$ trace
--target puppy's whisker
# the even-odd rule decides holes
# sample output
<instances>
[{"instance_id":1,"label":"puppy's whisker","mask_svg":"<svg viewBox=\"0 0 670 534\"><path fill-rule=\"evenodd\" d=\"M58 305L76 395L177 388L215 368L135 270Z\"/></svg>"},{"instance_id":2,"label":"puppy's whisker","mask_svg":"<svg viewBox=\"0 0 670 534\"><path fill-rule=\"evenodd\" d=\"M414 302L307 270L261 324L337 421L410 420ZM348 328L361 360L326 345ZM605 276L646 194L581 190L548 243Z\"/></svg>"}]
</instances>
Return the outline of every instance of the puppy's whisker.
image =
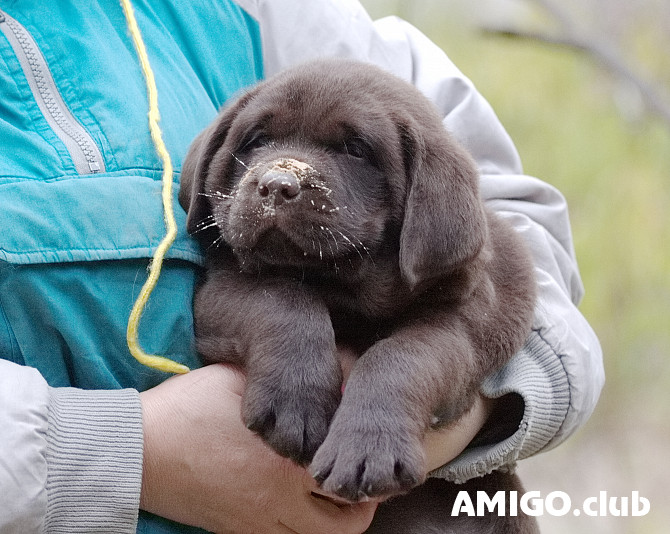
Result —
<instances>
[{"instance_id":1,"label":"puppy's whisker","mask_svg":"<svg viewBox=\"0 0 670 534\"><path fill-rule=\"evenodd\" d=\"M344 239L350 243L355 249L361 258L363 258L361 251L365 253L371 261L373 265L375 264L373 256L371 254L370 249L366 246L364 244L360 239L352 235L351 237L358 243L355 243L343 233L338 230L336 230L342 237Z\"/></svg>"},{"instance_id":2,"label":"puppy's whisker","mask_svg":"<svg viewBox=\"0 0 670 534\"><path fill-rule=\"evenodd\" d=\"M348 242L353 246L357 248L360 247L360 249L364 251L369 254L369 250L360 239L352 235L351 238L349 237L341 231L340 230L336 230L342 237L342 238ZM356 241L356 243L355 244L352 240L352 239Z\"/></svg>"},{"instance_id":3,"label":"puppy's whisker","mask_svg":"<svg viewBox=\"0 0 670 534\"><path fill-rule=\"evenodd\" d=\"M248 170L249 170L249 167L232 152L230 152L231 156L243 167Z\"/></svg>"},{"instance_id":4,"label":"puppy's whisker","mask_svg":"<svg viewBox=\"0 0 670 534\"><path fill-rule=\"evenodd\" d=\"M364 259L362 254L357 245L342 232L338 230L335 231L347 242L347 243L353 247L353 248L357 253L361 259L362 260ZM359 244L364 251L370 256L369 250L362 244L359 239Z\"/></svg>"},{"instance_id":5,"label":"puppy's whisker","mask_svg":"<svg viewBox=\"0 0 670 534\"><path fill-rule=\"evenodd\" d=\"M218 227L216 220L205 225L199 227L192 233L196 234L212 228Z\"/></svg>"},{"instance_id":6,"label":"puppy's whisker","mask_svg":"<svg viewBox=\"0 0 670 534\"><path fill-rule=\"evenodd\" d=\"M333 242L334 242L336 247L336 250L339 254L339 244L340 244L335 235L330 228L325 228L325 230L329 233L332 238Z\"/></svg>"},{"instance_id":7,"label":"puppy's whisker","mask_svg":"<svg viewBox=\"0 0 670 534\"><path fill-rule=\"evenodd\" d=\"M214 227L218 227L218 223L213 215L209 215L202 220L196 224L196 229L194 233L198 233Z\"/></svg>"},{"instance_id":8,"label":"puppy's whisker","mask_svg":"<svg viewBox=\"0 0 670 534\"><path fill-rule=\"evenodd\" d=\"M199 227L209 223L214 220L214 216L215 215L211 214L201 220L201 221L196 224L196 227Z\"/></svg>"},{"instance_id":9,"label":"puppy's whisker","mask_svg":"<svg viewBox=\"0 0 670 534\"><path fill-rule=\"evenodd\" d=\"M224 240L223 236L218 236L210 245L207 249L208 251L213 248L218 249L224 242Z\"/></svg>"},{"instance_id":10,"label":"puppy's whisker","mask_svg":"<svg viewBox=\"0 0 670 534\"><path fill-rule=\"evenodd\" d=\"M335 252L333 249L327 236L326 237L326 243L330 249L331 255L334 258L336 256ZM320 225L320 229L323 231L331 231L327 228ZM337 248L337 242L332 232L330 234L333 238Z\"/></svg>"},{"instance_id":11,"label":"puppy's whisker","mask_svg":"<svg viewBox=\"0 0 670 534\"><path fill-rule=\"evenodd\" d=\"M203 192L197 194L208 198L229 199L232 199L233 197L232 195L228 195L223 193L219 191L215 191L207 193Z\"/></svg>"}]
</instances>

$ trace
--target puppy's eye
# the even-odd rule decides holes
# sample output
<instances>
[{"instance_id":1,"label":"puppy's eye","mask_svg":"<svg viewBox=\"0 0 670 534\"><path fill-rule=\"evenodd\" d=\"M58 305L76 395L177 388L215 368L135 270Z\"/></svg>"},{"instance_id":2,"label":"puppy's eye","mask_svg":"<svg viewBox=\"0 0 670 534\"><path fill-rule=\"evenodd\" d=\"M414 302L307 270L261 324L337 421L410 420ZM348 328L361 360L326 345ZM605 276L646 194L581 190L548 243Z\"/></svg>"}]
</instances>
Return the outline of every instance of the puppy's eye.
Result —
<instances>
[{"instance_id":1,"label":"puppy's eye","mask_svg":"<svg viewBox=\"0 0 670 534\"><path fill-rule=\"evenodd\" d=\"M251 135L243 141L239 148L238 152L246 153L258 148L268 145L270 141L269 137L262 133L257 132Z\"/></svg>"},{"instance_id":2,"label":"puppy's eye","mask_svg":"<svg viewBox=\"0 0 670 534\"><path fill-rule=\"evenodd\" d=\"M345 153L352 157L359 159L369 159L372 152L366 142L360 138L357 137L346 140L343 144L343 149Z\"/></svg>"}]
</instances>

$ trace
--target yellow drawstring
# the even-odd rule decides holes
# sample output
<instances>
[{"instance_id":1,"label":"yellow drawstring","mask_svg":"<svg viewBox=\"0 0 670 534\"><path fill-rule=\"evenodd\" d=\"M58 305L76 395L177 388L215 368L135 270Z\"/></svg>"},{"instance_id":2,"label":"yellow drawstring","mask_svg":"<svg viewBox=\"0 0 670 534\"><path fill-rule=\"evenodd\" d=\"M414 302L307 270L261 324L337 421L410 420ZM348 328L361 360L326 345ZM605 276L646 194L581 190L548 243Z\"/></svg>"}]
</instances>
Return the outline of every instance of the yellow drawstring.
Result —
<instances>
[{"instance_id":1,"label":"yellow drawstring","mask_svg":"<svg viewBox=\"0 0 670 534\"><path fill-rule=\"evenodd\" d=\"M146 354L139 345L138 338L138 327L140 319L150 295L155 287L159 277L165 255L175 240L177 233L177 226L174 215L172 186L173 182L173 169L170 157L162 138L162 133L159 126L160 116L158 108L157 88L146 50L133 10L130 0L121 0L128 27L132 37L139 59L147 87L149 103L149 126L151 135L155 148L163 163L162 190L162 197L166 230L166 234L156 250L150 265L148 278L143 286L130 314L127 330L127 344L132 355L142 364L152 368L167 372L183 374L190 371L188 367L164 357Z\"/></svg>"}]
</instances>

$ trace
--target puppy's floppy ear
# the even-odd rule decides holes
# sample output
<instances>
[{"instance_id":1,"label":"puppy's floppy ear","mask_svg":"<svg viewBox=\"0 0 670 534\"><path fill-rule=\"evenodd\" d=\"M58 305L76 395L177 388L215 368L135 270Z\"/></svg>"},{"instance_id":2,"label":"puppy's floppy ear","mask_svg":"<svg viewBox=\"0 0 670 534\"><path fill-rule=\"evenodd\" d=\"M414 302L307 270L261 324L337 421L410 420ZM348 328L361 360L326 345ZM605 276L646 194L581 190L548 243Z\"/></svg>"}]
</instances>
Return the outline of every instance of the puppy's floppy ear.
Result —
<instances>
[{"instance_id":1,"label":"puppy's floppy ear","mask_svg":"<svg viewBox=\"0 0 670 534\"><path fill-rule=\"evenodd\" d=\"M179 202L187 213L187 231L191 234L198 235L199 227L211 214L210 200L206 190L210 166L215 155L225 142L230 128L239 111L245 106L250 98L250 93L245 93L242 97L233 103L230 107L224 108L213 122L194 139L189 148L182 165L179 196Z\"/></svg>"},{"instance_id":2,"label":"puppy's floppy ear","mask_svg":"<svg viewBox=\"0 0 670 534\"><path fill-rule=\"evenodd\" d=\"M478 193L478 172L474 162L466 151L453 140L441 125L432 127L415 123L401 128L405 154L405 167L407 175L407 187L404 218L400 238L400 268L406 283L413 289L427 281L445 275L462 266L477 255L487 239L487 223L482 202Z\"/></svg>"},{"instance_id":3,"label":"puppy's floppy ear","mask_svg":"<svg viewBox=\"0 0 670 534\"><path fill-rule=\"evenodd\" d=\"M187 231L191 234L195 233L197 225L209 216L209 205L206 198L203 194L205 185L206 171L207 165L205 159L211 160L211 154L208 159L203 152L210 147L211 132L212 126L210 125L197 136L190 146L183 162L182 167L180 181L179 202L187 213Z\"/></svg>"}]
</instances>

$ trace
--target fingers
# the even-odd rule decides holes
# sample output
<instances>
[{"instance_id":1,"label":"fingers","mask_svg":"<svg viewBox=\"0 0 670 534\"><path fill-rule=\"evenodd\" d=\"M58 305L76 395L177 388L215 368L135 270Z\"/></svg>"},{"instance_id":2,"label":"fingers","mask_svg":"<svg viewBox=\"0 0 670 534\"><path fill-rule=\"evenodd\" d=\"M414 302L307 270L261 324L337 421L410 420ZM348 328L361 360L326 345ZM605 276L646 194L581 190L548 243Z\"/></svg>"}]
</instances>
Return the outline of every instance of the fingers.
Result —
<instances>
[{"instance_id":1,"label":"fingers","mask_svg":"<svg viewBox=\"0 0 670 534\"><path fill-rule=\"evenodd\" d=\"M301 534L361 534L366 530L372 521L377 504L372 502L360 503L347 503L335 500L316 492L309 490L317 485L306 475L312 481L307 484L306 490L310 492L305 494L303 504L292 510L286 510L279 523L289 531Z\"/></svg>"},{"instance_id":2,"label":"fingers","mask_svg":"<svg viewBox=\"0 0 670 534\"><path fill-rule=\"evenodd\" d=\"M346 505L346 508L339 509L336 513L322 513L318 511L304 514L299 517L292 516L278 520L276 534L284 533L307 534L362 534L371 524L376 506L371 503L360 504Z\"/></svg>"}]
</instances>

